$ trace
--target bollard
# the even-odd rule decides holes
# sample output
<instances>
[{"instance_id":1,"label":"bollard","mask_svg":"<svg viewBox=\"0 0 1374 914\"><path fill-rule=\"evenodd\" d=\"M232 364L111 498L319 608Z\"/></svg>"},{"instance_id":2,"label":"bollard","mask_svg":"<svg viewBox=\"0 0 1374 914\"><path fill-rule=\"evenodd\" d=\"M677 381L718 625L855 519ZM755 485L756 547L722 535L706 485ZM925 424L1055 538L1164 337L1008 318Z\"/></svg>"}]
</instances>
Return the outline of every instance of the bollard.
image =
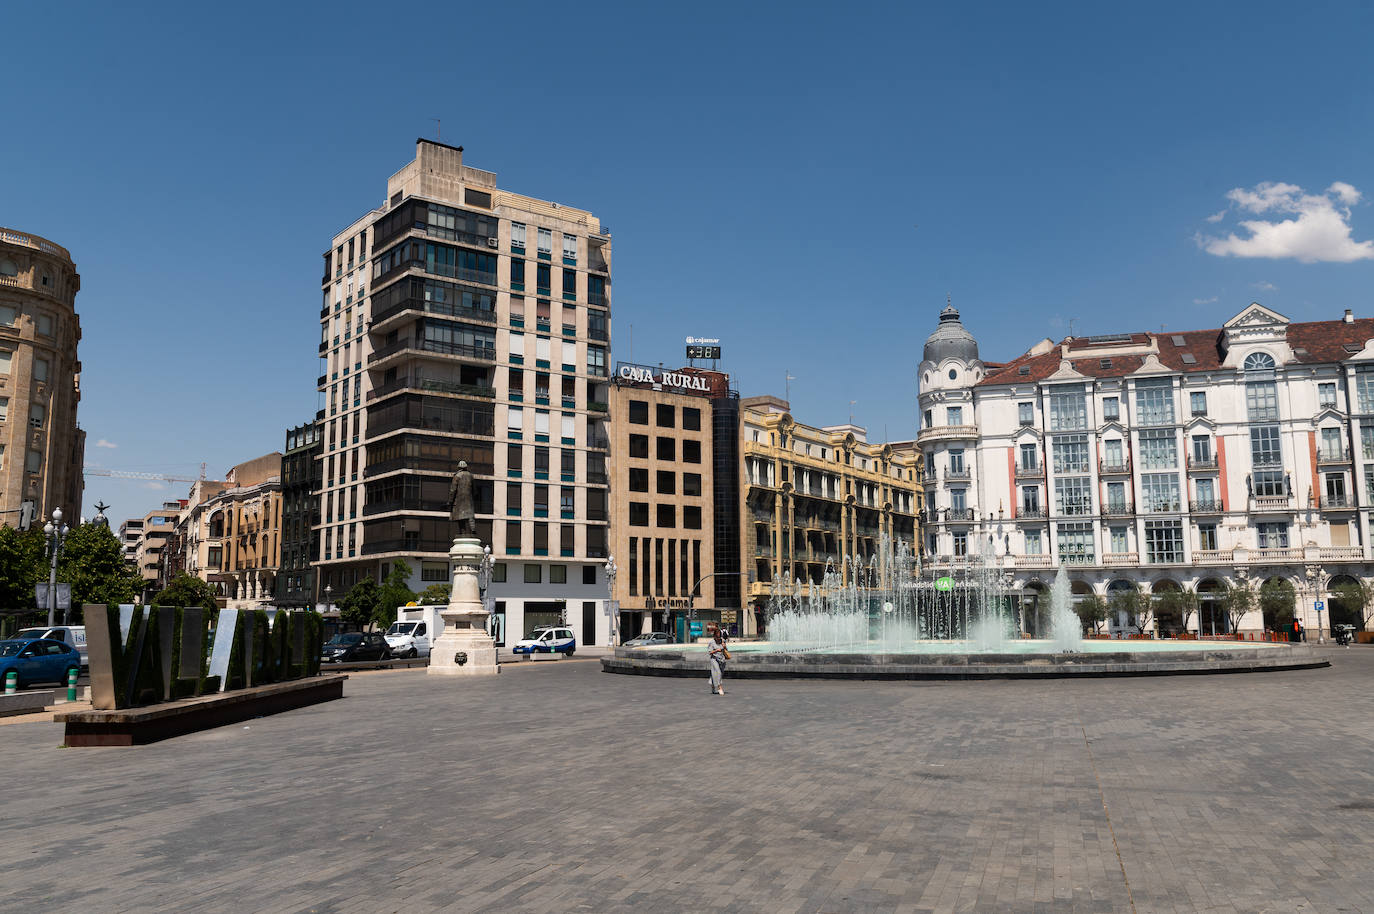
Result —
<instances>
[{"instance_id":1,"label":"bollard","mask_svg":"<svg viewBox=\"0 0 1374 914\"><path fill-rule=\"evenodd\" d=\"M17 671L11 670L6 673L5 684L5 694L8 695L17 693L18 677Z\"/></svg>"},{"instance_id":2,"label":"bollard","mask_svg":"<svg viewBox=\"0 0 1374 914\"><path fill-rule=\"evenodd\" d=\"M67 702L75 702L77 698L77 690L78 670L74 668L69 670L68 674L67 691Z\"/></svg>"}]
</instances>

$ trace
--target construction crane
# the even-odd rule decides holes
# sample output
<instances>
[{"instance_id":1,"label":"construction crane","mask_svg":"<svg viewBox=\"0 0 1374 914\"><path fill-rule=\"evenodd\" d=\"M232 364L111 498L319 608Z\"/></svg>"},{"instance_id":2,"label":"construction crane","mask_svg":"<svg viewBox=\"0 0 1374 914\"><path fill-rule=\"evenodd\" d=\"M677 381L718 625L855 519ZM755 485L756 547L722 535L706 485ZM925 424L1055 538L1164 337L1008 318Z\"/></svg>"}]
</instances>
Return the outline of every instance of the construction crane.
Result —
<instances>
[{"instance_id":1,"label":"construction crane","mask_svg":"<svg viewBox=\"0 0 1374 914\"><path fill-rule=\"evenodd\" d=\"M154 473L128 471L100 468L83 468L83 475L133 479L155 480L169 482L196 482L206 479L206 463L202 462L200 477L194 477Z\"/></svg>"}]
</instances>

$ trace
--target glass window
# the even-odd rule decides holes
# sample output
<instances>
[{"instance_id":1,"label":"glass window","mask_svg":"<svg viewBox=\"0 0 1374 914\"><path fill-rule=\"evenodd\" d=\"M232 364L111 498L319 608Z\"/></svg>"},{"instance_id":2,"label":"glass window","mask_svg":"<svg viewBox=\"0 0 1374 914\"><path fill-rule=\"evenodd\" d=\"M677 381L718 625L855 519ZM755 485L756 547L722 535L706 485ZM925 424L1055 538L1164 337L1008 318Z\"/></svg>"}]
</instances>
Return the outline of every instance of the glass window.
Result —
<instances>
[{"instance_id":1,"label":"glass window","mask_svg":"<svg viewBox=\"0 0 1374 914\"><path fill-rule=\"evenodd\" d=\"M511 244L513 249L524 250L526 245L526 224L518 222L511 222Z\"/></svg>"},{"instance_id":2,"label":"glass window","mask_svg":"<svg viewBox=\"0 0 1374 914\"><path fill-rule=\"evenodd\" d=\"M701 411L697 408L684 407L682 410L682 426L684 430L699 431L701 427Z\"/></svg>"},{"instance_id":3,"label":"glass window","mask_svg":"<svg viewBox=\"0 0 1374 914\"><path fill-rule=\"evenodd\" d=\"M1035 443L1024 443L1020 445L1020 457L1021 461L1020 465L1023 470L1035 470L1039 468L1037 449Z\"/></svg>"},{"instance_id":4,"label":"glass window","mask_svg":"<svg viewBox=\"0 0 1374 914\"><path fill-rule=\"evenodd\" d=\"M1363 459L1368 460L1374 460L1374 423L1368 422L1361 422L1360 431L1361 446Z\"/></svg>"},{"instance_id":5,"label":"glass window","mask_svg":"<svg viewBox=\"0 0 1374 914\"><path fill-rule=\"evenodd\" d=\"M54 325L53 318L49 315L40 313L37 317L36 326L37 333L44 336L54 336Z\"/></svg>"},{"instance_id":6,"label":"glass window","mask_svg":"<svg viewBox=\"0 0 1374 914\"><path fill-rule=\"evenodd\" d=\"M1251 426L1252 462L1255 467L1279 467L1283 466L1279 431L1279 427L1275 425Z\"/></svg>"},{"instance_id":7,"label":"glass window","mask_svg":"<svg viewBox=\"0 0 1374 914\"><path fill-rule=\"evenodd\" d=\"M966 496L966 490L962 489L951 490L951 510L958 512L963 511L967 509Z\"/></svg>"},{"instance_id":8,"label":"glass window","mask_svg":"<svg viewBox=\"0 0 1374 914\"><path fill-rule=\"evenodd\" d=\"M1260 352L1255 352L1246 357L1243 364L1243 370L1248 372L1253 371L1273 371L1276 366L1275 360L1266 353Z\"/></svg>"},{"instance_id":9,"label":"glass window","mask_svg":"<svg viewBox=\"0 0 1374 914\"><path fill-rule=\"evenodd\" d=\"M1123 447L1123 443L1121 439L1104 440L1104 456L1103 460L1104 466L1114 468L1125 467L1125 461Z\"/></svg>"},{"instance_id":10,"label":"glass window","mask_svg":"<svg viewBox=\"0 0 1374 914\"><path fill-rule=\"evenodd\" d=\"M42 464L42 457L39 451L30 449L27 453L25 466L28 473L36 473L40 472Z\"/></svg>"},{"instance_id":11,"label":"glass window","mask_svg":"<svg viewBox=\"0 0 1374 914\"><path fill-rule=\"evenodd\" d=\"M1197 502L1205 506L1212 506L1215 502L1214 481L1210 478L1202 478L1195 481L1196 497Z\"/></svg>"},{"instance_id":12,"label":"glass window","mask_svg":"<svg viewBox=\"0 0 1374 914\"><path fill-rule=\"evenodd\" d=\"M1033 424L1033 403L1029 402L1022 402L1018 404L1018 419L1021 426L1029 426Z\"/></svg>"},{"instance_id":13,"label":"glass window","mask_svg":"<svg viewBox=\"0 0 1374 914\"><path fill-rule=\"evenodd\" d=\"M6 421L7 419L9 397L0 397L0 422Z\"/></svg>"},{"instance_id":14,"label":"glass window","mask_svg":"<svg viewBox=\"0 0 1374 914\"><path fill-rule=\"evenodd\" d=\"M649 413L647 401L634 400L630 400L628 406L628 421L632 424L647 425Z\"/></svg>"},{"instance_id":15,"label":"glass window","mask_svg":"<svg viewBox=\"0 0 1374 914\"><path fill-rule=\"evenodd\" d=\"M1171 474L1141 474L1141 489L1145 509L1152 512L1175 511L1180 510L1179 486L1178 475Z\"/></svg>"},{"instance_id":16,"label":"glass window","mask_svg":"<svg viewBox=\"0 0 1374 914\"><path fill-rule=\"evenodd\" d=\"M1374 371L1359 371L1355 377L1356 382L1357 408L1360 413L1369 413L1374 412Z\"/></svg>"},{"instance_id":17,"label":"glass window","mask_svg":"<svg viewBox=\"0 0 1374 914\"><path fill-rule=\"evenodd\" d=\"M1136 422L1140 425L1158 426L1172 424L1175 420L1172 381L1164 379L1155 381L1138 381L1136 387Z\"/></svg>"},{"instance_id":18,"label":"glass window","mask_svg":"<svg viewBox=\"0 0 1374 914\"><path fill-rule=\"evenodd\" d=\"M682 445L682 460L687 463L693 463L697 464L701 463L701 442L694 440L685 440Z\"/></svg>"},{"instance_id":19,"label":"glass window","mask_svg":"<svg viewBox=\"0 0 1374 914\"><path fill-rule=\"evenodd\" d=\"M660 528L672 528L676 527L676 509L674 505L670 504L658 504L656 507L656 526Z\"/></svg>"},{"instance_id":20,"label":"glass window","mask_svg":"<svg viewBox=\"0 0 1374 914\"><path fill-rule=\"evenodd\" d=\"M1183 559L1181 521L1146 520L1145 529L1146 562L1153 564L1174 564L1181 563Z\"/></svg>"},{"instance_id":21,"label":"glass window","mask_svg":"<svg viewBox=\"0 0 1374 914\"><path fill-rule=\"evenodd\" d=\"M13 326L17 318L18 312L16 307L7 305L0 305L0 326Z\"/></svg>"},{"instance_id":22,"label":"glass window","mask_svg":"<svg viewBox=\"0 0 1374 914\"><path fill-rule=\"evenodd\" d=\"M1147 469L1174 468L1178 466L1175 433L1169 429L1155 429L1140 431L1140 449L1141 467Z\"/></svg>"},{"instance_id":23,"label":"glass window","mask_svg":"<svg viewBox=\"0 0 1374 914\"><path fill-rule=\"evenodd\" d=\"M538 252L542 254L551 254L552 248L552 233L550 229L546 228L540 228L537 230L538 248Z\"/></svg>"},{"instance_id":24,"label":"glass window","mask_svg":"<svg viewBox=\"0 0 1374 914\"><path fill-rule=\"evenodd\" d=\"M1341 430L1337 428L1321 428L1321 444L1320 455L1326 459L1341 459L1343 452L1341 440Z\"/></svg>"},{"instance_id":25,"label":"glass window","mask_svg":"<svg viewBox=\"0 0 1374 914\"><path fill-rule=\"evenodd\" d=\"M649 458L649 440L647 435L639 435L631 434L629 437L629 457L645 459Z\"/></svg>"},{"instance_id":26,"label":"glass window","mask_svg":"<svg viewBox=\"0 0 1374 914\"><path fill-rule=\"evenodd\" d=\"M1125 553L1129 551L1128 542L1128 532L1126 527L1111 527L1109 534L1109 552L1115 554Z\"/></svg>"},{"instance_id":27,"label":"glass window","mask_svg":"<svg viewBox=\"0 0 1374 914\"><path fill-rule=\"evenodd\" d=\"M1038 555L1042 554L1042 544L1041 531L1037 529L1025 531L1025 553L1028 555Z\"/></svg>"},{"instance_id":28,"label":"glass window","mask_svg":"<svg viewBox=\"0 0 1374 914\"><path fill-rule=\"evenodd\" d=\"M953 544L953 556L965 556L968 554L967 543L967 533L964 531L957 531L952 534Z\"/></svg>"},{"instance_id":29,"label":"glass window","mask_svg":"<svg viewBox=\"0 0 1374 914\"><path fill-rule=\"evenodd\" d=\"M1127 506L1124 482L1111 482L1107 484L1107 507L1109 510L1124 511Z\"/></svg>"},{"instance_id":30,"label":"glass window","mask_svg":"<svg viewBox=\"0 0 1374 914\"><path fill-rule=\"evenodd\" d=\"M656 491L660 494L665 494L669 495L676 494L676 473L672 471L659 470L656 475Z\"/></svg>"},{"instance_id":31,"label":"glass window","mask_svg":"<svg viewBox=\"0 0 1374 914\"><path fill-rule=\"evenodd\" d=\"M30 426L36 429L43 428L46 415L46 407L42 404L31 404L30 413Z\"/></svg>"},{"instance_id":32,"label":"glass window","mask_svg":"<svg viewBox=\"0 0 1374 914\"><path fill-rule=\"evenodd\" d=\"M964 450L961 448L957 449L950 449L949 454L949 469L951 474L960 474L964 473Z\"/></svg>"},{"instance_id":33,"label":"glass window","mask_svg":"<svg viewBox=\"0 0 1374 914\"><path fill-rule=\"evenodd\" d=\"M1274 381L1247 381L1246 391L1247 416L1250 421L1278 420L1279 416L1277 401L1276 385Z\"/></svg>"},{"instance_id":34,"label":"glass window","mask_svg":"<svg viewBox=\"0 0 1374 914\"><path fill-rule=\"evenodd\" d=\"M1053 388L1049 394L1050 408L1050 430L1064 430L1087 429L1086 395L1082 385Z\"/></svg>"},{"instance_id":35,"label":"glass window","mask_svg":"<svg viewBox=\"0 0 1374 914\"><path fill-rule=\"evenodd\" d=\"M524 575L523 579L525 583L542 583L542 566L538 564L534 564L526 563L523 570Z\"/></svg>"},{"instance_id":36,"label":"glass window","mask_svg":"<svg viewBox=\"0 0 1374 914\"><path fill-rule=\"evenodd\" d=\"M1040 511L1039 486L1026 486L1021 488L1021 503L1023 511L1030 513L1035 513Z\"/></svg>"},{"instance_id":37,"label":"glass window","mask_svg":"<svg viewBox=\"0 0 1374 914\"><path fill-rule=\"evenodd\" d=\"M1056 474L1071 473L1089 473L1089 453L1086 435L1061 435L1053 437L1053 469Z\"/></svg>"},{"instance_id":38,"label":"glass window","mask_svg":"<svg viewBox=\"0 0 1374 914\"><path fill-rule=\"evenodd\" d=\"M1070 565L1095 563L1095 553L1092 524L1087 523L1068 523L1057 525L1058 555L1060 563Z\"/></svg>"},{"instance_id":39,"label":"glass window","mask_svg":"<svg viewBox=\"0 0 1374 914\"><path fill-rule=\"evenodd\" d=\"M1201 550L1217 550L1217 529L1215 524L1200 524L1198 527L1198 548Z\"/></svg>"},{"instance_id":40,"label":"glass window","mask_svg":"<svg viewBox=\"0 0 1374 914\"><path fill-rule=\"evenodd\" d=\"M1205 435L1197 435L1192 437L1192 457L1193 461L1205 464L1211 462L1212 456L1210 438Z\"/></svg>"},{"instance_id":41,"label":"glass window","mask_svg":"<svg viewBox=\"0 0 1374 914\"><path fill-rule=\"evenodd\" d=\"M1288 524L1283 523L1260 523L1256 525L1258 548L1262 549L1289 548Z\"/></svg>"},{"instance_id":42,"label":"glass window","mask_svg":"<svg viewBox=\"0 0 1374 914\"><path fill-rule=\"evenodd\" d=\"M1062 477L1055 480L1056 505L1058 513L1065 515L1083 515L1090 514L1092 510L1091 491L1091 481L1089 477Z\"/></svg>"},{"instance_id":43,"label":"glass window","mask_svg":"<svg viewBox=\"0 0 1374 914\"><path fill-rule=\"evenodd\" d=\"M1318 387L1319 403L1319 407L1330 407L1334 408L1336 405L1336 385L1333 381L1328 383L1319 383Z\"/></svg>"},{"instance_id":44,"label":"glass window","mask_svg":"<svg viewBox=\"0 0 1374 914\"><path fill-rule=\"evenodd\" d=\"M550 565L550 583L566 583L567 566L563 565Z\"/></svg>"},{"instance_id":45,"label":"glass window","mask_svg":"<svg viewBox=\"0 0 1374 914\"><path fill-rule=\"evenodd\" d=\"M577 239L574 235L563 234L562 238L563 252L564 259L576 260L577 254Z\"/></svg>"},{"instance_id":46,"label":"glass window","mask_svg":"<svg viewBox=\"0 0 1374 914\"><path fill-rule=\"evenodd\" d=\"M947 425L954 426L962 425L962 407L947 407Z\"/></svg>"},{"instance_id":47,"label":"glass window","mask_svg":"<svg viewBox=\"0 0 1374 914\"><path fill-rule=\"evenodd\" d=\"M629 524L632 526L648 526L649 508L647 502L629 502Z\"/></svg>"},{"instance_id":48,"label":"glass window","mask_svg":"<svg viewBox=\"0 0 1374 914\"><path fill-rule=\"evenodd\" d=\"M32 379L37 382L47 382L49 373L49 364L48 360L40 358L33 359Z\"/></svg>"},{"instance_id":49,"label":"glass window","mask_svg":"<svg viewBox=\"0 0 1374 914\"><path fill-rule=\"evenodd\" d=\"M1206 392L1200 391L1195 391L1190 393L1190 408L1193 416L1202 416L1207 414Z\"/></svg>"},{"instance_id":50,"label":"glass window","mask_svg":"<svg viewBox=\"0 0 1374 914\"><path fill-rule=\"evenodd\" d=\"M673 438L659 436L656 440L656 459L661 460L672 461L676 460L676 443Z\"/></svg>"},{"instance_id":51,"label":"glass window","mask_svg":"<svg viewBox=\"0 0 1374 914\"><path fill-rule=\"evenodd\" d=\"M1256 470L1252 475L1253 494L1258 497L1286 497L1288 493L1285 475L1282 470Z\"/></svg>"},{"instance_id":52,"label":"glass window","mask_svg":"<svg viewBox=\"0 0 1374 914\"><path fill-rule=\"evenodd\" d=\"M12 358L13 354L11 350L4 349L0 349L0 375L6 375L10 374Z\"/></svg>"},{"instance_id":53,"label":"glass window","mask_svg":"<svg viewBox=\"0 0 1374 914\"><path fill-rule=\"evenodd\" d=\"M1119 401L1119 397L1104 397L1103 402L1103 418L1107 421L1115 421L1120 419Z\"/></svg>"},{"instance_id":54,"label":"glass window","mask_svg":"<svg viewBox=\"0 0 1374 914\"><path fill-rule=\"evenodd\" d=\"M670 404L663 404L661 403L656 405L656 426L663 428L673 428L675 425L675 407Z\"/></svg>"}]
</instances>

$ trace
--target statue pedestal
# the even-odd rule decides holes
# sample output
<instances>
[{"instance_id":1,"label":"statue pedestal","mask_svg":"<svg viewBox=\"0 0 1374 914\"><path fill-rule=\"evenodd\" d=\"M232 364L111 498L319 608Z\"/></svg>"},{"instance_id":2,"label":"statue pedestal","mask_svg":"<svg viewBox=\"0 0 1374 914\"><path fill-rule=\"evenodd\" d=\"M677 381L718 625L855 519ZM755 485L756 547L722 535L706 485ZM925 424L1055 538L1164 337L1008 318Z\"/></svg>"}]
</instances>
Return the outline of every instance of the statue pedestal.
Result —
<instances>
[{"instance_id":1,"label":"statue pedestal","mask_svg":"<svg viewBox=\"0 0 1374 914\"><path fill-rule=\"evenodd\" d=\"M460 537L454 541L449 553L453 566L450 603L439 612L446 624L443 632L433 645L428 670L429 675L464 676L493 675L499 673L496 644L486 630L488 613L481 603L478 572L484 554L480 541L474 537Z\"/></svg>"}]
</instances>

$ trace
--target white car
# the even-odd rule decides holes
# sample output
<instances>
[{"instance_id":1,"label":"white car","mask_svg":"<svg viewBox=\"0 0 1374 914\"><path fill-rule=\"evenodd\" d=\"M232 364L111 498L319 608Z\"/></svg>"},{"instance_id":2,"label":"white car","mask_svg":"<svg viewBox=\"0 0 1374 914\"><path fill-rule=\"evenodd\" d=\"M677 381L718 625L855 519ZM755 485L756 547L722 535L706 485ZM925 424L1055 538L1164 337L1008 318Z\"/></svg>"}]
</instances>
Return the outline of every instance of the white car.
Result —
<instances>
[{"instance_id":1,"label":"white car","mask_svg":"<svg viewBox=\"0 0 1374 914\"><path fill-rule=\"evenodd\" d=\"M570 657L575 653L576 642L571 628L550 626L535 629L529 638L518 641L513 648L513 652L518 655L532 655L538 653L558 653Z\"/></svg>"},{"instance_id":2,"label":"white car","mask_svg":"<svg viewBox=\"0 0 1374 914\"><path fill-rule=\"evenodd\" d=\"M393 655L402 658L425 657L430 656L432 645L428 633L427 623L423 621L397 621L390 626L384 637Z\"/></svg>"}]
</instances>

